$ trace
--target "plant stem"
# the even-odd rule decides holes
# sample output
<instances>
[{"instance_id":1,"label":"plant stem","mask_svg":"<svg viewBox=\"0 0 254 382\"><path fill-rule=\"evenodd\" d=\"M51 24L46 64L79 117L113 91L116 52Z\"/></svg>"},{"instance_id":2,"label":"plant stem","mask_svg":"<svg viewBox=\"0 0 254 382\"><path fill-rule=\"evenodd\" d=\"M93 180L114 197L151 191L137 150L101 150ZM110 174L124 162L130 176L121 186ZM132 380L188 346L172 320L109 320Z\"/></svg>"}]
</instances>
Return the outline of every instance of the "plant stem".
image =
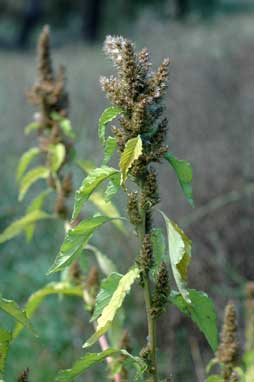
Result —
<instances>
[{"instance_id":1,"label":"plant stem","mask_svg":"<svg viewBox=\"0 0 254 382\"><path fill-rule=\"evenodd\" d=\"M151 312L152 304L150 283L148 275L144 275L144 295L146 307L146 311L148 328L148 342L150 346L151 353L151 357L153 373L153 382L158 382L157 360L156 349L156 326L155 319L152 317Z\"/></svg>"},{"instance_id":2,"label":"plant stem","mask_svg":"<svg viewBox=\"0 0 254 382\"><path fill-rule=\"evenodd\" d=\"M152 374L153 382L158 382L157 356L156 343L156 323L155 318L151 315L152 309L152 295L150 281L148 272L143 272L144 292L144 297L146 309L147 322L148 330L148 344L150 348L151 355L152 369ZM146 221L147 217L146 211L142 209L141 213L142 221L139 227L140 244L142 245L144 240L145 234L149 233L147 227ZM141 190L143 187L143 183L140 184Z\"/></svg>"}]
</instances>

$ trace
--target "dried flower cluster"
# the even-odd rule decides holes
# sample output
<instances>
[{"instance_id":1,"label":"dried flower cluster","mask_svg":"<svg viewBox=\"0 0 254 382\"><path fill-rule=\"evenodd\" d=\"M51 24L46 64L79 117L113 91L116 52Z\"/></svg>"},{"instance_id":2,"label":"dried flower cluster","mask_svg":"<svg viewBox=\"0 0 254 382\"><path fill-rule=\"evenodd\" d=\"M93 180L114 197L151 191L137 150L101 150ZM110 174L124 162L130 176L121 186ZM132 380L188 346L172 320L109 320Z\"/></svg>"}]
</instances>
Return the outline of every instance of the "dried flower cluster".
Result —
<instances>
[{"instance_id":1,"label":"dried flower cluster","mask_svg":"<svg viewBox=\"0 0 254 382\"><path fill-rule=\"evenodd\" d=\"M31 103L38 106L40 110L34 115L35 121L39 126L38 133L39 133L39 147L42 153L46 154L46 163L49 167L52 159L52 146L60 143L64 146L65 152L65 158L61 166L57 171L57 178L51 174L48 179L48 186L56 190L57 194L55 205L55 211L61 217L66 218L67 212L65 204L65 200L72 191L72 178L71 174L62 175L63 171L62 167L66 162L70 161L73 143L64 135L60 125L60 121L68 116L68 112L69 104L68 95L65 89L65 74L63 66L59 66L56 76L54 73L51 60L50 41L50 34L49 27L45 25L39 39L37 58L37 78L32 88L28 94L28 98Z\"/></svg>"},{"instance_id":2,"label":"dried flower cluster","mask_svg":"<svg viewBox=\"0 0 254 382\"><path fill-rule=\"evenodd\" d=\"M234 382L238 380L233 369L237 366L237 362L239 353L239 346L237 338L237 323L235 307L231 302L226 307L225 311L223 328L221 335L221 341L217 352L217 356L219 361L223 366L223 372L222 370L223 377L225 382Z\"/></svg>"},{"instance_id":3,"label":"dried flower cluster","mask_svg":"<svg viewBox=\"0 0 254 382\"><path fill-rule=\"evenodd\" d=\"M151 176L150 183L151 191L157 189L155 176L152 175L153 171L147 167L153 162L158 162L167 150L167 148L163 143L166 137L167 125L167 119L162 117L163 108L161 102L167 88L169 60L165 59L156 72L152 72L147 49L143 49L140 53L135 53L134 46L130 41L121 37L115 37L107 36L104 46L105 54L110 57L114 64L117 70L117 77L101 77L101 85L107 96L113 105L121 107L125 112L123 116L120 120L120 127L114 127L113 132L117 139L119 148L122 152L126 144L129 139L141 134L143 143L143 153L133 166L131 172L137 178L145 179ZM151 203L156 203L158 198Z\"/></svg>"},{"instance_id":4,"label":"dried flower cluster","mask_svg":"<svg viewBox=\"0 0 254 382\"><path fill-rule=\"evenodd\" d=\"M121 107L124 111L124 115L120 119L120 127L112 127L113 133L117 139L119 149L123 152L126 142L130 139L140 135L142 139L143 151L142 155L135 161L130 171L135 178L137 184L143 184L139 202L137 197L134 193L129 194L129 216L134 225L140 220L138 215L139 207L146 210L148 215L151 208L159 202L159 196L155 170L151 165L152 162L159 162L168 149L164 143L167 131L167 119L162 117L163 109L162 101L167 88L168 76L169 59L165 59L159 67L156 72L152 72L147 49L143 49L139 53L135 53L134 44L128 40L121 37L116 37L108 36L105 41L104 48L105 53L113 62L117 70L117 77L110 76L109 78L101 77L101 85L107 96L113 105ZM147 225L149 231L149 216L146 217Z\"/></svg>"},{"instance_id":5,"label":"dried flower cluster","mask_svg":"<svg viewBox=\"0 0 254 382\"><path fill-rule=\"evenodd\" d=\"M68 95L65 90L65 75L63 66L59 66L56 76L55 76L52 65L50 43L50 34L49 27L45 25L38 41L37 66L37 79L29 94L29 98L33 104L40 106L40 120L43 125L47 124L51 125L51 116L52 112L58 112L64 116L67 116L69 103L68 99Z\"/></svg>"}]
</instances>

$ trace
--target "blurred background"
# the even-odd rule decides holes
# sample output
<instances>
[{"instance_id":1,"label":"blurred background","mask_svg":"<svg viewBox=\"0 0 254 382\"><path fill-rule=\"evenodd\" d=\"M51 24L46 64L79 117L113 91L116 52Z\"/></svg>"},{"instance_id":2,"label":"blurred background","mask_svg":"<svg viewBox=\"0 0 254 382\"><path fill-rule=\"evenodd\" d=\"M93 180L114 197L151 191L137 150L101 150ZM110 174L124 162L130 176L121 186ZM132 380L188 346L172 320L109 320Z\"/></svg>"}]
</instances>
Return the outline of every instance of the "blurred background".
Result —
<instances>
[{"instance_id":1,"label":"blurred background","mask_svg":"<svg viewBox=\"0 0 254 382\"><path fill-rule=\"evenodd\" d=\"M193 185L196 208L192 209L187 205L174 175L165 164L161 166L161 206L169 216L181 225L193 242L193 258L189 276L189 286L206 291L215 301L220 324L225 303L230 299L235 301L238 310L240 331L243 335L244 288L247 280L254 280L254 185L254 128L254 0L76 0L41 1L37 0L0 0L0 151L1 155L0 222L1 230L25 211L26 203L17 204L18 189L15 179L16 166L21 154L34 144L34 136L24 136L23 129L33 118L34 109L28 104L25 94L34 81L36 70L35 48L38 35L45 23L50 24L54 64L64 64L66 68L71 105L70 119L77 134L77 156L81 159L90 159L99 164L102 158L102 150L97 137L97 118L108 104L99 87L99 76L112 73L111 65L105 58L101 49L105 34L121 34L134 40L138 49L145 46L149 49L155 68L168 55L171 60L170 82L166 103L170 129L168 139L169 148L177 157L191 161L194 169ZM48 297L33 320L40 333L40 339L33 338L24 330L10 352L7 380L16 380L19 373L26 367L31 367L31 381L53 380L56 370L67 367L82 354L81 345L91 331L79 302ZM39 223L32 243L27 245L21 236L1 246L0 265L0 291L8 298L13 298L22 305L32 292L55 278L44 276L56 254L63 239L63 227L61 222ZM195 327L172 307L160 318L159 329L160 362L165 373L169 370L174 373L176 382L204 382L204 366L212 354L205 340ZM131 262L135 244L110 227L104 227L96 237L97 246L114 259L123 273ZM133 350L146 336L146 322L142 304L142 295L137 287L135 299L128 296L126 308L126 325L131 335ZM75 170L75 189L80 183L84 174ZM31 188L30 197L36 194L40 186ZM125 200L120 198L118 204L120 210ZM95 377L88 374L87 380L96 381Z\"/></svg>"}]
</instances>

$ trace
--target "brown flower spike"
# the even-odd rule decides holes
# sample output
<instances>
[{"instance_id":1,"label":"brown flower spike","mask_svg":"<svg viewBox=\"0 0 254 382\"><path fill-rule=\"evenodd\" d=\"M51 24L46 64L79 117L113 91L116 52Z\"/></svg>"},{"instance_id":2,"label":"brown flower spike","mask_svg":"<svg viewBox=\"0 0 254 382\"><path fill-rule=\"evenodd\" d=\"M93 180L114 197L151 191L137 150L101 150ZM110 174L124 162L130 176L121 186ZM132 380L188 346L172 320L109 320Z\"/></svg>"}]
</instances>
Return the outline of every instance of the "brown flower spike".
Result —
<instances>
[{"instance_id":1,"label":"brown flower spike","mask_svg":"<svg viewBox=\"0 0 254 382\"><path fill-rule=\"evenodd\" d=\"M48 180L48 186L52 188L56 192L55 211L61 219L66 219L68 212L66 206L66 198L72 193L72 179L71 174L64 175L63 170L64 165L71 160L70 156L73 143L64 133L60 125L62 119L68 117L69 101L68 95L65 89L65 72L63 66L59 66L56 75L54 72L51 59L50 36L49 26L45 26L42 31L39 38L37 51L37 78L32 88L28 94L28 98L32 104L37 105L39 109L35 116L35 122L39 124L39 130L38 145L42 153L45 157L46 166L50 168L52 157L52 148L58 144L64 145L65 157L63 162L54 175L51 171Z\"/></svg>"},{"instance_id":2,"label":"brown flower spike","mask_svg":"<svg viewBox=\"0 0 254 382\"><path fill-rule=\"evenodd\" d=\"M117 37L107 36L104 46L104 50L107 56L112 60L117 72L117 76L101 77L101 85L107 96L114 106L120 107L124 110L124 114L120 119L120 126L111 128L116 138L120 152L124 150L126 142L130 139L140 135L142 139L143 153L134 163L129 171L138 185L143 184L142 191L139 198L140 207L145 209L147 214L146 218L148 231L151 227L151 208L159 202L159 196L155 170L151 165L152 162L159 162L167 151L167 147L164 143L166 138L167 126L167 119L161 117L164 109L162 102L164 96L167 88L168 76L169 59L165 59L159 67L156 72L152 72L147 49L144 49L137 53L133 43L122 37ZM134 199L132 194L129 198L129 212L133 212ZM130 218L133 223L138 223L138 217L131 213Z\"/></svg>"},{"instance_id":3,"label":"brown flower spike","mask_svg":"<svg viewBox=\"0 0 254 382\"><path fill-rule=\"evenodd\" d=\"M221 335L221 341L217 352L217 356L219 361L222 365L222 375L225 382L230 382L235 379L234 367L236 367L239 353L239 346L237 338L237 323L235 307L233 303L228 303L225 310L223 327Z\"/></svg>"}]
</instances>

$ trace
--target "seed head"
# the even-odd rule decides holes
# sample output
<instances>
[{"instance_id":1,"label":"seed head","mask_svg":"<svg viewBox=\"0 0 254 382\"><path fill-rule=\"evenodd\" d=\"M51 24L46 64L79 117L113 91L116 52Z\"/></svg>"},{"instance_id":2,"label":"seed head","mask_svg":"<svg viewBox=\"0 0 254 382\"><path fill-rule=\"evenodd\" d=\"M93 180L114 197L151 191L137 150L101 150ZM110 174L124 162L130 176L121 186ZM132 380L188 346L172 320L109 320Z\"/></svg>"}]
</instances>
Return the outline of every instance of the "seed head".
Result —
<instances>
[{"instance_id":1,"label":"seed head","mask_svg":"<svg viewBox=\"0 0 254 382\"><path fill-rule=\"evenodd\" d=\"M235 366L238 356L238 351L237 328L237 323L235 307L231 302L226 307L224 317L224 322L222 331L221 336L221 341L218 350L217 355L220 362L221 363L226 365Z\"/></svg>"},{"instance_id":2,"label":"seed head","mask_svg":"<svg viewBox=\"0 0 254 382\"><path fill-rule=\"evenodd\" d=\"M103 49L106 55L112 60L114 64L118 67L122 64L123 60L122 54L124 46L126 45L126 41L123 37L119 36L114 36L108 35L105 40Z\"/></svg>"},{"instance_id":3,"label":"seed head","mask_svg":"<svg viewBox=\"0 0 254 382\"><path fill-rule=\"evenodd\" d=\"M28 94L29 101L34 104L40 106L40 110L42 125L46 124L50 127L51 116L52 112L58 112L63 116L67 115L68 105L68 95L65 90L65 79L64 66L59 66L56 77L55 77L52 65L50 47L50 36L49 27L45 26L43 29L38 41L37 66L37 78L31 90Z\"/></svg>"},{"instance_id":4,"label":"seed head","mask_svg":"<svg viewBox=\"0 0 254 382\"><path fill-rule=\"evenodd\" d=\"M140 135L142 136L143 150L144 155L141 155L135 162L130 170L131 175L139 182L144 176L150 163L160 161L167 149L163 144L166 137L167 121L165 118L160 120L163 110L161 102L167 87L169 59L165 59L154 74L151 70L151 65L148 50L144 49L136 53L134 44L130 41L119 36L115 37L107 36L104 46L104 51L110 58L116 67L117 75L108 78L102 77L100 81L103 89L113 105L119 106L125 111L124 115L120 118L120 128L114 128L113 132L116 137L120 151L123 151L126 143L130 139Z\"/></svg>"},{"instance_id":5,"label":"seed head","mask_svg":"<svg viewBox=\"0 0 254 382\"><path fill-rule=\"evenodd\" d=\"M51 59L50 38L50 29L48 25L45 25L39 37L37 58L38 62L37 64L38 82L42 82L47 81L51 82L53 79L53 72Z\"/></svg>"}]
</instances>

